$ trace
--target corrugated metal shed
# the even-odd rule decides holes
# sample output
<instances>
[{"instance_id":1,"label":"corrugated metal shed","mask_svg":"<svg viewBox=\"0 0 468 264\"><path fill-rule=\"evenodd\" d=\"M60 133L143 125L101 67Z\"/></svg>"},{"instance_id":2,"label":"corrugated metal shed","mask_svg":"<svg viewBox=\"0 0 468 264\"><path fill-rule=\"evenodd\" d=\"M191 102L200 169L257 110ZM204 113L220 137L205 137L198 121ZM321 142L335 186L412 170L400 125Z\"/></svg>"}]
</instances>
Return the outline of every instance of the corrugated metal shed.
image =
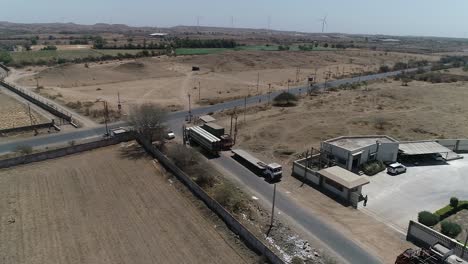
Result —
<instances>
[{"instance_id":1,"label":"corrugated metal shed","mask_svg":"<svg viewBox=\"0 0 468 264\"><path fill-rule=\"evenodd\" d=\"M408 142L400 142L399 147L399 149L403 154L408 155L420 155L427 154L444 153L448 153L452 152L451 150L445 147L434 141L412 141Z\"/></svg>"},{"instance_id":2,"label":"corrugated metal shed","mask_svg":"<svg viewBox=\"0 0 468 264\"><path fill-rule=\"evenodd\" d=\"M329 179L339 184L348 189L350 189L358 187L369 183L370 182L367 178L363 176L359 176L347 170L337 166L333 166L333 167L328 168L318 171L318 173L324 177Z\"/></svg>"}]
</instances>

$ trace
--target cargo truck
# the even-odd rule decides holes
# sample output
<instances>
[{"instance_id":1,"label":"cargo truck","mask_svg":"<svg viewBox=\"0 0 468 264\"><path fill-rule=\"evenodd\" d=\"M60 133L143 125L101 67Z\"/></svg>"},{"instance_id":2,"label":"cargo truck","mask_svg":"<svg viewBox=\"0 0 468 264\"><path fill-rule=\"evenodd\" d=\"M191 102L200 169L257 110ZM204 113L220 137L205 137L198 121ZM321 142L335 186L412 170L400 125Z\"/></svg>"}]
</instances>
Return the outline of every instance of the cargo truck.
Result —
<instances>
[{"instance_id":1,"label":"cargo truck","mask_svg":"<svg viewBox=\"0 0 468 264\"><path fill-rule=\"evenodd\" d=\"M223 148L222 147L221 139L213 135L199 126L193 126L195 127L190 127L186 129L186 136L189 142L192 143L194 142L200 146L204 149L213 154L218 155L219 151Z\"/></svg>"},{"instance_id":2,"label":"cargo truck","mask_svg":"<svg viewBox=\"0 0 468 264\"><path fill-rule=\"evenodd\" d=\"M266 178L270 181L279 181L282 177L282 167L280 164L274 163L267 164L253 156L247 152L240 149L236 149L232 151L234 154L233 158L237 160L243 164L249 169L258 175L264 176Z\"/></svg>"},{"instance_id":3,"label":"cargo truck","mask_svg":"<svg viewBox=\"0 0 468 264\"><path fill-rule=\"evenodd\" d=\"M203 124L202 128L210 133L215 136L221 139L222 149L226 150L230 149L234 144L233 140L230 135L226 134L224 128L212 122L207 123Z\"/></svg>"}]
</instances>

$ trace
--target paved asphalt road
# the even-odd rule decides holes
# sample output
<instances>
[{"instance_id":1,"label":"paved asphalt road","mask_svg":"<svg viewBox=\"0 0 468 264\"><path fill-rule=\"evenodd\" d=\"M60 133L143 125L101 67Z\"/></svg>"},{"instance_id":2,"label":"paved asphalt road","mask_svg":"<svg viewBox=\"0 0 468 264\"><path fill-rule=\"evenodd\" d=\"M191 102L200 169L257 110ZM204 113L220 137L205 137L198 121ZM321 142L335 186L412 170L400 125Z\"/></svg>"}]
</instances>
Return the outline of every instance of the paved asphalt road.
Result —
<instances>
[{"instance_id":1,"label":"paved asphalt road","mask_svg":"<svg viewBox=\"0 0 468 264\"><path fill-rule=\"evenodd\" d=\"M35 148L44 147L48 145L64 143L74 140L77 141L85 138L90 140L100 138L105 132L104 126L96 126L98 127L78 129L75 131L31 138L0 143L0 154L14 151L15 147L19 145L29 145ZM240 99L204 107L197 108L192 110L192 115L198 116L227 109L232 109L236 107L241 108L245 105L250 106L261 103L266 103L271 99L283 91L275 91L270 95L266 94L249 97L246 99ZM371 75L331 81L326 84L326 88L335 87L347 83L353 83L380 79L399 74L402 71L380 73ZM175 133L180 135L180 130L185 118L188 114L187 110L178 112L173 112L168 115L168 125ZM307 86L290 88L290 93L297 94L305 93L307 90ZM117 122L108 126L112 128L126 125L124 122ZM325 83L321 83L316 85L314 89L318 89L325 88ZM406 71L414 71L417 69L410 69Z\"/></svg>"},{"instance_id":2,"label":"paved asphalt road","mask_svg":"<svg viewBox=\"0 0 468 264\"><path fill-rule=\"evenodd\" d=\"M381 263L378 259L368 253L351 240L347 238L327 224L323 222L319 219L293 201L285 194L277 191L277 208L289 216L305 229L327 245L349 263ZM29 145L35 148L56 144L62 144L72 140L95 139L101 137L105 132L104 125L99 127L79 129L75 131L12 141L0 144L0 154L13 151L17 145ZM266 183L262 178L258 177L228 157L223 156L212 161L231 172L237 179L246 185L261 197L270 197L272 193L272 186ZM268 102L269 98L273 98L283 91L277 91L270 94L266 94L222 103L210 106L198 108L192 110L192 115L198 116L227 109L231 109L237 107L244 107L245 102L249 106ZM322 88L335 87L347 83L353 83L380 79L399 74L401 71L396 72L382 73L327 82L326 87L324 83L316 85L316 89ZM181 128L188 113L187 111L181 111L168 114L168 127L174 131L177 135L181 135ZM306 86L290 88L290 93L299 94L304 93L308 90ZM109 125L110 128L124 126L126 122L120 122ZM411 69L407 71L413 71L417 69Z\"/></svg>"},{"instance_id":3,"label":"paved asphalt road","mask_svg":"<svg viewBox=\"0 0 468 264\"><path fill-rule=\"evenodd\" d=\"M368 264L377 263L382 263L376 257L370 254L354 242L340 233L328 224L319 219L294 201L286 194L277 189L275 207L279 210L291 218L295 222L300 225L309 232L312 237L316 237L347 262L352 263L364 263ZM214 159L210 161L222 167L229 172L239 181L250 189L255 196L264 198L262 199L271 206L271 202L273 191L273 185L265 181L264 178L258 176L250 171L230 157L230 155L222 155L218 158Z\"/></svg>"}]
</instances>

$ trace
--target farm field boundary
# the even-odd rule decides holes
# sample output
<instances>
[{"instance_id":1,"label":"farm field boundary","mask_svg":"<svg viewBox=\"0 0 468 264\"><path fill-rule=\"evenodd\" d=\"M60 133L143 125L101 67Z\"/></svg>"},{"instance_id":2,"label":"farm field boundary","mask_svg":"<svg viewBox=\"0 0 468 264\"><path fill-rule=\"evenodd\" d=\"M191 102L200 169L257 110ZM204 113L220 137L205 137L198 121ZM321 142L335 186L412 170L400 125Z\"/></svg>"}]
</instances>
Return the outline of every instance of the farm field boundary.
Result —
<instances>
[{"instance_id":1,"label":"farm field boundary","mask_svg":"<svg viewBox=\"0 0 468 264\"><path fill-rule=\"evenodd\" d=\"M0 169L5 168L36 162L52 159L69 155L90 150L94 149L108 146L118 144L122 142L126 142L135 139L133 133L127 133L107 139L81 144L43 152L23 156L2 160L0 160Z\"/></svg>"}]
</instances>

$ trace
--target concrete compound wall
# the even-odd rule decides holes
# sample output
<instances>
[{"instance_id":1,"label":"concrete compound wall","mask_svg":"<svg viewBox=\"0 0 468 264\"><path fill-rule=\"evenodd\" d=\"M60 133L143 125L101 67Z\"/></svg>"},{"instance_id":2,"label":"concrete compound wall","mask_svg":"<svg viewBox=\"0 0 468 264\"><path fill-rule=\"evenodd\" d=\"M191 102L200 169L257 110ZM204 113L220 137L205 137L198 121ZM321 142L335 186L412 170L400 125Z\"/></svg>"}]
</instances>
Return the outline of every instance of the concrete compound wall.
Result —
<instances>
[{"instance_id":1,"label":"concrete compound wall","mask_svg":"<svg viewBox=\"0 0 468 264\"><path fill-rule=\"evenodd\" d=\"M0 169L29 163L42 161L55 158L61 157L72 154L86 151L98 148L117 144L121 142L129 141L134 139L134 134L129 133L110 138L93 142L81 144L43 152L23 156L2 160L0 160Z\"/></svg>"},{"instance_id":2,"label":"concrete compound wall","mask_svg":"<svg viewBox=\"0 0 468 264\"><path fill-rule=\"evenodd\" d=\"M319 175L315 172L309 169L305 170L305 165L304 167L305 158L301 160L295 161L293 164L293 174L298 178L306 179L304 180L307 182L312 183L316 185L320 185L320 175Z\"/></svg>"},{"instance_id":3,"label":"concrete compound wall","mask_svg":"<svg viewBox=\"0 0 468 264\"><path fill-rule=\"evenodd\" d=\"M45 123L33 125L27 126L18 127L5 129L0 130L0 134L25 131L30 131L36 129L46 128L50 128L53 127L54 123L52 122L48 122L50 123Z\"/></svg>"},{"instance_id":4,"label":"concrete compound wall","mask_svg":"<svg viewBox=\"0 0 468 264\"><path fill-rule=\"evenodd\" d=\"M463 250L465 251L463 259L468 260L468 249L464 249L462 244L457 241L438 232L428 227L414 221L410 221L408 229L407 238L408 241L412 242L416 245L424 248L428 248L432 246L437 243L439 243L450 249L453 249L453 253L460 257Z\"/></svg>"},{"instance_id":5,"label":"concrete compound wall","mask_svg":"<svg viewBox=\"0 0 468 264\"><path fill-rule=\"evenodd\" d=\"M435 141L437 142L443 146L444 146L450 149L455 152L460 152L464 153L468 152L468 139L439 139Z\"/></svg>"},{"instance_id":6,"label":"concrete compound wall","mask_svg":"<svg viewBox=\"0 0 468 264\"><path fill-rule=\"evenodd\" d=\"M211 197L186 174L180 169L162 153L154 147L151 143L138 135L137 136L138 142L169 171L173 174L196 196L201 200L226 223L226 225L246 243L251 248L264 256L273 264L283 264L284 262L260 240L230 214L227 210Z\"/></svg>"}]
</instances>

